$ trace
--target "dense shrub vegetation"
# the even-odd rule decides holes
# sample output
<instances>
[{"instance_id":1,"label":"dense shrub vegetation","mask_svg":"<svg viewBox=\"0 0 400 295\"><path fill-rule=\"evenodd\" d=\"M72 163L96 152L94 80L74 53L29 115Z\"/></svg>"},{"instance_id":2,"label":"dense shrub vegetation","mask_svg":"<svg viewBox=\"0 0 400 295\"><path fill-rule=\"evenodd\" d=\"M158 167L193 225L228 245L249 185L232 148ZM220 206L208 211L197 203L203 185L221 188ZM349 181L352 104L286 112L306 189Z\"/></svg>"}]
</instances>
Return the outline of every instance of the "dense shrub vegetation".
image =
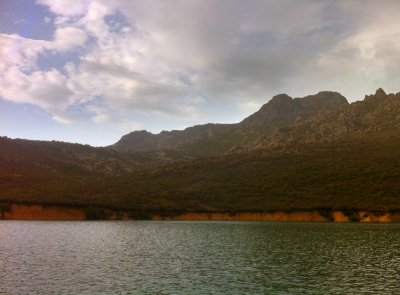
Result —
<instances>
[{"instance_id":1,"label":"dense shrub vegetation","mask_svg":"<svg viewBox=\"0 0 400 295\"><path fill-rule=\"evenodd\" d=\"M171 143L175 137L185 142L194 140L184 153L179 149L138 152L121 152L108 148L97 148L76 144L19 140L0 138L0 202L15 202L88 206L87 218L100 220L104 212L96 208L110 208L131 209L144 219L152 213L173 214L186 211L257 212L280 210L317 210L324 216L331 220L331 209L340 209L351 219L355 219L355 210L360 209L381 211L400 210L400 94L386 95L380 88L375 95L367 96L365 100L348 105L344 98L334 93L325 93L294 100L284 95L277 96L256 113L237 125L234 133L232 126L206 125L186 130L182 134L178 132L162 133L159 137L142 132L130 134L122 144L130 144L138 136L157 140L145 144L161 144L165 141ZM265 134L246 146L224 152L234 142L249 140L255 135ZM341 106L319 111L321 102L329 105L332 101ZM192 155L215 153L214 157L196 157ZM223 145L228 136L233 136L227 141L230 145ZM302 114L307 117L298 118Z\"/></svg>"},{"instance_id":2,"label":"dense shrub vegetation","mask_svg":"<svg viewBox=\"0 0 400 295\"><path fill-rule=\"evenodd\" d=\"M70 176L53 176L48 174L12 176L3 174L0 178L1 200L27 202L90 205L133 209L141 212L168 211L172 212L189 210L202 211L267 211L274 210L317 209L322 212L332 208L341 209L395 210L400 208L400 134L395 133L383 136L375 134L358 138L345 139L332 143L296 147L296 151L276 152L261 150L212 158L180 162L171 165L128 173L117 176L100 175L88 172Z\"/></svg>"}]
</instances>

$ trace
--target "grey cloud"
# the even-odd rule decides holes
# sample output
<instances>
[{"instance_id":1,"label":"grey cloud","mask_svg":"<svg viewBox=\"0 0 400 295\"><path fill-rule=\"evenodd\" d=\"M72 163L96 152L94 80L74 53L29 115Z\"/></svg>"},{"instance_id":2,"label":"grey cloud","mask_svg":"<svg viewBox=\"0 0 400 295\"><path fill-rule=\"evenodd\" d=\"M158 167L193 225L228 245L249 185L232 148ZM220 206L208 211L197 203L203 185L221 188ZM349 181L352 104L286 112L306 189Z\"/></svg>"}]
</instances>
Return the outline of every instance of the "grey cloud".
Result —
<instances>
[{"instance_id":1,"label":"grey cloud","mask_svg":"<svg viewBox=\"0 0 400 295\"><path fill-rule=\"evenodd\" d=\"M341 92L352 100L360 98L367 92L378 87L396 88L400 81L400 70L395 66L400 59L400 23L397 16L400 6L400 1L347 1L287 0L278 1L200 0L187 1L119 0L100 1L102 5L89 5L90 0L77 3L72 17L63 12L69 1L50 1L40 0L70 26L79 29L96 39L77 65L64 78L70 92L61 95L68 105L69 97L75 97L72 103L90 103L97 97L103 98L101 111L94 111L99 122L117 114L138 112L173 116L177 118L197 120L201 111L204 116L223 103L227 104L260 105L276 93L286 92L293 96L301 96L323 90L333 90ZM130 24L132 30L116 31L102 28L108 25L103 18L110 11L116 11L124 16L124 25ZM194 97L204 97L204 103L198 104ZM95 7L97 12L88 17L90 7ZM218 107L221 119L228 114ZM160 128L169 128L160 124Z\"/></svg>"},{"instance_id":2,"label":"grey cloud","mask_svg":"<svg viewBox=\"0 0 400 295\"><path fill-rule=\"evenodd\" d=\"M175 90L175 86L163 86L146 79L146 73L137 74L134 79L140 79L140 86L132 97L130 106L141 109L180 114L180 105L185 101L176 98L199 92L206 96L209 108L222 99L228 103L236 100L263 103L274 94L285 91L296 96L310 93L321 90L334 90L342 92L352 99L359 98L368 88L366 83L377 83L359 75L356 68L374 66L371 60L359 60L360 49L353 46L339 49L347 38L359 34L375 25L381 30L385 29L378 17L394 7L396 1L387 1L379 7L372 1L294 1L162 1L147 1L123 2L120 7L127 6L121 10L127 20L134 21L138 29L160 48L144 58L148 58L151 64L157 59L175 71L184 71L189 77L194 76L188 88ZM322 63L326 58L330 59L330 65ZM354 84L360 85L355 89ZM126 73L127 77L133 73Z\"/></svg>"},{"instance_id":3,"label":"grey cloud","mask_svg":"<svg viewBox=\"0 0 400 295\"><path fill-rule=\"evenodd\" d=\"M110 63L108 64L102 64L97 62L87 61L80 66L80 71L90 76L105 76L104 80L109 82L109 84L104 85L94 85L97 87L105 87L100 92L104 94L108 91L113 92L107 100L110 108L132 108L137 111L145 111L150 112L154 111L179 116L186 116L185 96L191 96L191 91L185 86L180 86L164 84L153 80L142 73L133 71L122 65ZM113 81L119 81L121 78L130 82L135 83L135 87L131 89L127 89L123 86L117 85L113 85ZM85 84L80 86L84 88Z\"/></svg>"},{"instance_id":4,"label":"grey cloud","mask_svg":"<svg viewBox=\"0 0 400 295\"><path fill-rule=\"evenodd\" d=\"M264 2L256 1L210 1L174 2L174 5L156 5L159 9L152 9L156 3L145 1L135 5L138 10L127 10L133 13L127 17L138 19L151 33L166 34L165 46L166 50L165 59L175 62L184 68L200 73L194 85L211 99L233 99L238 96L246 96L251 100L255 99L261 102L266 96L287 86L290 79L314 62L320 52L328 49L336 43L340 34L334 34L333 29L337 30L338 19L334 18L324 24L322 18L326 3L313 1L296 1L296 8L291 1ZM325 40L322 36L330 32L330 25L333 31ZM167 10L173 11L172 15L165 12Z\"/></svg>"}]
</instances>

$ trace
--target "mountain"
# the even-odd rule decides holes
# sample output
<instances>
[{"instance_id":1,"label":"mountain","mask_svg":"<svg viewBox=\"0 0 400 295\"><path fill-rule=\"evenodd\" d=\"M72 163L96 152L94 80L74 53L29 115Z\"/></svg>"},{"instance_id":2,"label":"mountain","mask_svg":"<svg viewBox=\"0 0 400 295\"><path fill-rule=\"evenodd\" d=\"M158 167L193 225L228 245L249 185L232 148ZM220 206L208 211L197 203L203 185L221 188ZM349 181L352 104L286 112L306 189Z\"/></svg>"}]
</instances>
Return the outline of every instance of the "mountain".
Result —
<instances>
[{"instance_id":1,"label":"mountain","mask_svg":"<svg viewBox=\"0 0 400 295\"><path fill-rule=\"evenodd\" d=\"M315 95L294 99L284 95L275 96L256 113L237 124L226 125L212 124L197 126L180 131L164 132L154 135L143 132L136 132L125 137L126 145L134 146L138 151L118 151L115 147L100 148L56 142L43 142L0 138L0 201L30 203L72 205L130 209L142 216L149 213L172 214L189 211L210 212L261 212L281 210L331 210L335 209L385 211L400 210L400 188L398 184L400 177L400 94L387 94L379 88L375 94L367 96L363 100L349 104L340 94L332 92L321 92ZM214 156L205 157L206 151ZM202 152L192 152L199 147Z\"/></svg>"},{"instance_id":2,"label":"mountain","mask_svg":"<svg viewBox=\"0 0 400 295\"><path fill-rule=\"evenodd\" d=\"M190 157L199 157L219 155L228 151L234 147L240 146L258 138L262 135L268 134L275 128L288 125L294 123L297 119L310 117L325 109L334 108L348 104L346 98L336 92L330 92L326 91L313 95L294 99L284 93L273 97L269 102L262 106L260 110L237 124L206 124L187 128L181 131L176 130L172 131L164 131L158 134L153 134L146 131L136 131L124 136L109 148L119 151L141 151L164 150L177 150Z\"/></svg>"}]
</instances>

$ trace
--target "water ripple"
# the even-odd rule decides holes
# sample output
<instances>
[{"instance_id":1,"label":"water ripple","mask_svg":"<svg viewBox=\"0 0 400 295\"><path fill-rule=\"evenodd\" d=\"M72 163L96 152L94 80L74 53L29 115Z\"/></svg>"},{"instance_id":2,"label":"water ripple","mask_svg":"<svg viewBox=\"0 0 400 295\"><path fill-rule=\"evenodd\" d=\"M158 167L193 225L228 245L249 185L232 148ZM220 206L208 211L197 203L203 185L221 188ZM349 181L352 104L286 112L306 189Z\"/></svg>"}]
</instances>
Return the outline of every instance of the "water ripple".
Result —
<instances>
[{"instance_id":1,"label":"water ripple","mask_svg":"<svg viewBox=\"0 0 400 295\"><path fill-rule=\"evenodd\" d=\"M400 294L400 224L329 224L307 223L183 222L27 222L1 221L0 226L0 294L181 294Z\"/></svg>"}]
</instances>

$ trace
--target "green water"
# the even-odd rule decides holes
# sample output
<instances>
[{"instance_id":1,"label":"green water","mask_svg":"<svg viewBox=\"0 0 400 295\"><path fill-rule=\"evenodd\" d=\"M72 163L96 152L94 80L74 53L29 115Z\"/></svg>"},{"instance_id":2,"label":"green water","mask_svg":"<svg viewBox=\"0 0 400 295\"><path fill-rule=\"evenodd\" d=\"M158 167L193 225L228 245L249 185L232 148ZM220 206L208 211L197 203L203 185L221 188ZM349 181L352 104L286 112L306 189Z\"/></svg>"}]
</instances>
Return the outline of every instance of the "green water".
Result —
<instances>
[{"instance_id":1,"label":"green water","mask_svg":"<svg viewBox=\"0 0 400 295\"><path fill-rule=\"evenodd\" d=\"M303 294L400 294L400 224L368 224L294 223L206 222L59 222L29 222L1 221L0 226L0 294Z\"/></svg>"}]
</instances>

